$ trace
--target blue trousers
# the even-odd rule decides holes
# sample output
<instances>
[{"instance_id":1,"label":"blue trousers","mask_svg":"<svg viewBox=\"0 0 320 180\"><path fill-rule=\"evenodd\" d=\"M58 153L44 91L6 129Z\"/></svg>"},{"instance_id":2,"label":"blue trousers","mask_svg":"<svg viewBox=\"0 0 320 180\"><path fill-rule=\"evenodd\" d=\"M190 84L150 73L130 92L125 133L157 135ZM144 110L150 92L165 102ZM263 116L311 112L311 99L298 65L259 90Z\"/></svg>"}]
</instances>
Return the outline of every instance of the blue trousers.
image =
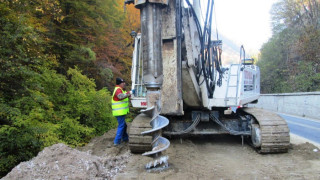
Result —
<instances>
[{"instance_id":1,"label":"blue trousers","mask_svg":"<svg viewBox=\"0 0 320 180\"><path fill-rule=\"evenodd\" d=\"M116 135L114 140L114 144L120 144L122 140L123 141L128 141L129 139L127 132L127 126L125 120L125 115L121 116L116 116L118 122L118 126Z\"/></svg>"}]
</instances>

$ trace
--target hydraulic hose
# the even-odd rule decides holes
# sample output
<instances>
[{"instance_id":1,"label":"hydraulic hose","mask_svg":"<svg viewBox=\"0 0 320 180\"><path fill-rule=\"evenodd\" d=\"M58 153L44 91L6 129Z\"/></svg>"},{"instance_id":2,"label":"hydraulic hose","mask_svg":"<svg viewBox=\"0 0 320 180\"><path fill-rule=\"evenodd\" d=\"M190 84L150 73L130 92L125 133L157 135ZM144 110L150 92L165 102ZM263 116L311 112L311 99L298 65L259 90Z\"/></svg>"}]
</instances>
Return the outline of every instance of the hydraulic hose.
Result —
<instances>
[{"instance_id":1,"label":"hydraulic hose","mask_svg":"<svg viewBox=\"0 0 320 180\"><path fill-rule=\"evenodd\" d=\"M200 53L198 58L198 62L195 63L197 68L196 77L199 86L204 82L205 82L208 92L208 97L212 99L215 87L216 79L212 69L216 69L219 73L219 78L217 82L217 86L221 86L222 82L222 75L224 71L221 68L221 50L217 47L211 44L212 19L214 7L214 0L209 0L207 8L205 21L203 31L201 27L195 11L192 6L189 0L185 0L190 8L194 18L196 25L200 41ZM200 77L203 76L203 81L200 83ZM209 51L212 47L213 52Z\"/></svg>"},{"instance_id":2,"label":"hydraulic hose","mask_svg":"<svg viewBox=\"0 0 320 180\"><path fill-rule=\"evenodd\" d=\"M217 118L213 115L211 113L210 117L218 124L232 135L250 135L251 133L252 132L248 132L236 131L231 129L224 125L219 119L220 118Z\"/></svg>"},{"instance_id":3,"label":"hydraulic hose","mask_svg":"<svg viewBox=\"0 0 320 180\"><path fill-rule=\"evenodd\" d=\"M196 118L192 124L187 128L184 130L177 132L169 132L166 134L173 135L179 135L186 134L190 132L199 124L200 120L200 114L198 114Z\"/></svg>"}]
</instances>

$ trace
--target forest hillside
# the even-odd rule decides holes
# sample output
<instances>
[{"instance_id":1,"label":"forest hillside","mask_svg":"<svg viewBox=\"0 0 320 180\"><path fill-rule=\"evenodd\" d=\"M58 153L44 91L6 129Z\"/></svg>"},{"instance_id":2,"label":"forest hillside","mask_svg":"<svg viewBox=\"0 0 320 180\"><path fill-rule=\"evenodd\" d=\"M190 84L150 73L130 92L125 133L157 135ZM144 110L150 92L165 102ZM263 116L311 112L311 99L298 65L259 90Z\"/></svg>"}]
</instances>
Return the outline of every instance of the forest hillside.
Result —
<instances>
[{"instance_id":1,"label":"forest hillside","mask_svg":"<svg viewBox=\"0 0 320 180\"><path fill-rule=\"evenodd\" d=\"M274 93L297 92L301 92L320 91L320 7L319 0L281 0L274 4L271 11L273 36L262 46L259 59L257 63L261 70L261 89L262 93Z\"/></svg>"},{"instance_id":2,"label":"forest hillside","mask_svg":"<svg viewBox=\"0 0 320 180\"><path fill-rule=\"evenodd\" d=\"M112 91L116 77L120 76L130 82L130 75L133 38L129 35L132 30L139 31L139 11L132 5L124 7L124 2L120 0L20 0L0 0L0 132L0 177L4 176L16 165L33 157L45 147L58 143L65 143L72 147L81 146L88 142L91 138L102 134L117 124L111 113L110 95Z\"/></svg>"}]
</instances>

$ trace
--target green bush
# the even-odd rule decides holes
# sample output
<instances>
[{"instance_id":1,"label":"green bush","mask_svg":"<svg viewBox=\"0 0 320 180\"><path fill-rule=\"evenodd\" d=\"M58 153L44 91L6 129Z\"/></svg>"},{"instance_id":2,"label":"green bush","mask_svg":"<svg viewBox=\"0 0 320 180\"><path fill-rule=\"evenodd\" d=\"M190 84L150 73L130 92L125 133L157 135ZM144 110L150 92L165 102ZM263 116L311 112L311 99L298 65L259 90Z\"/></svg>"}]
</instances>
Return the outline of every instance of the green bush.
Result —
<instances>
[{"instance_id":1,"label":"green bush","mask_svg":"<svg viewBox=\"0 0 320 180\"><path fill-rule=\"evenodd\" d=\"M25 84L37 84L37 86L26 86L27 91L25 95L19 99L12 101L10 105L6 104L4 99L2 99L0 114L1 119L0 136L1 143L0 148L0 153L1 157L0 164L0 170L1 176L5 175L9 170L22 161L26 161L33 157L41 150L45 147L56 143L63 142L73 147L85 145L92 137L102 134L110 129L115 127L117 123L114 117L112 116L110 92L105 89L96 91L94 81L81 74L80 70L76 68L74 69L70 68L68 71L68 77L58 74L53 70L43 69L40 75L27 80Z\"/></svg>"},{"instance_id":2,"label":"green bush","mask_svg":"<svg viewBox=\"0 0 320 180\"><path fill-rule=\"evenodd\" d=\"M3 176L11 169L22 161L28 160L35 156L40 151L42 146L42 142L36 134L40 130L36 128L38 127L33 127L27 126L23 123L17 123L11 126L5 125L1 126L0 131L0 158L1 156L0 163L0 176Z\"/></svg>"}]
</instances>

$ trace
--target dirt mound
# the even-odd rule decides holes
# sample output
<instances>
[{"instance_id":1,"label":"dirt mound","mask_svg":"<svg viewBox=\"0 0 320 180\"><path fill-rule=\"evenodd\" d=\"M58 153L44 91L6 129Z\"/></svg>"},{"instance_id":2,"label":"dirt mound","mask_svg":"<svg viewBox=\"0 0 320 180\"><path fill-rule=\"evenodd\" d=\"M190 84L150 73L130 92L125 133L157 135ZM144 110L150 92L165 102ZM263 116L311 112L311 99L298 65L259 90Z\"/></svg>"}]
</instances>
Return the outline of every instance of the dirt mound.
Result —
<instances>
[{"instance_id":1,"label":"dirt mound","mask_svg":"<svg viewBox=\"0 0 320 180\"><path fill-rule=\"evenodd\" d=\"M128 152L127 152L119 156L113 157L108 156L100 157L91 154L90 151L86 152L82 152L78 150L70 148L64 144L60 143L46 148L42 151L36 157L29 161L21 163L17 166L5 177L2 179L110 179L116 174L122 171L126 166L127 161L128 163L128 157L132 155Z\"/></svg>"},{"instance_id":2,"label":"dirt mound","mask_svg":"<svg viewBox=\"0 0 320 180\"><path fill-rule=\"evenodd\" d=\"M292 149L294 149L293 153L296 155L300 155L304 157L304 159L309 160L320 160L319 149L319 148L312 144L308 142L305 142L305 143L294 145L292 145Z\"/></svg>"}]
</instances>

